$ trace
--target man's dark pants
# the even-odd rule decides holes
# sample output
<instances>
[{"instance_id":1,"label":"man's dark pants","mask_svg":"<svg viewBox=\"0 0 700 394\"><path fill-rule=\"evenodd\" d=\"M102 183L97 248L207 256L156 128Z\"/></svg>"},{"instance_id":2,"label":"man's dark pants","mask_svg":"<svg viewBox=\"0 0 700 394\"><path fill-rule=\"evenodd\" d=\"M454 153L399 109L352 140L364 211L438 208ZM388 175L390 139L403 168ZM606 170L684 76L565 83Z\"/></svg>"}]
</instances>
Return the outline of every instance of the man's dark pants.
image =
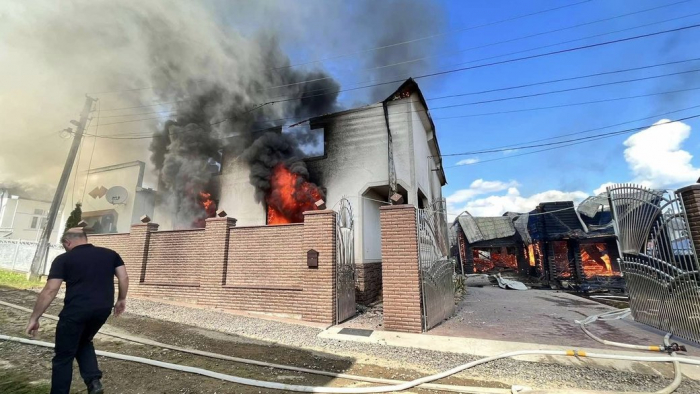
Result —
<instances>
[{"instance_id":1,"label":"man's dark pants","mask_svg":"<svg viewBox=\"0 0 700 394\"><path fill-rule=\"evenodd\" d=\"M56 328L55 343L55 355L52 362L52 375L51 394L66 394L70 392L73 366L73 358L77 359L81 376L86 384L95 379L101 378L102 374L98 367L95 351L92 341L94 336L106 321L111 313L111 309L88 312L77 312L62 313Z\"/></svg>"}]
</instances>

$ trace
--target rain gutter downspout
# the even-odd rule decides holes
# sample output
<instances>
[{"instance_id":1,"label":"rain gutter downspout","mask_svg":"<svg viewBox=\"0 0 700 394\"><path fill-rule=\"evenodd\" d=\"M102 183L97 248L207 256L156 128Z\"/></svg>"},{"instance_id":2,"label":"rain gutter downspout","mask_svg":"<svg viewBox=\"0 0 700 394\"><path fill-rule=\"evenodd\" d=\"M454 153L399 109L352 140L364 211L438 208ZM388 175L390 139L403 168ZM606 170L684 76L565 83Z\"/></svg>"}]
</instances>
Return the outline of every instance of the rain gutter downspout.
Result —
<instances>
[{"instance_id":1,"label":"rain gutter downspout","mask_svg":"<svg viewBox=\"0 0 700 394\"><path fill-rule=\"evenodd\" d=\"M394 204L391 198L393 195L397 194L397 183L395 167L394 159L393 154L393 141L388 115L388 108L387 101L383 101L382 104L386 127L388 139L388 168L389 182L390 192L388 198L388 202L393 205Z\"/></svg>"}]
</instances>

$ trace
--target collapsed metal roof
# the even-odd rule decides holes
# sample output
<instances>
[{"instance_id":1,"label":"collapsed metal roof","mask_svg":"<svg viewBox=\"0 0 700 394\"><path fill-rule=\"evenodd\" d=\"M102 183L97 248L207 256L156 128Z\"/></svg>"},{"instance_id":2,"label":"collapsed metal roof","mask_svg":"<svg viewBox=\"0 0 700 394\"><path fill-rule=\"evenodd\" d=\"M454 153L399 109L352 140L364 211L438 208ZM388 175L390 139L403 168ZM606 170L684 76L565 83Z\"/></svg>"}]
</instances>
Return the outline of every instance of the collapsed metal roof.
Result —
<instances>
[{"instance_id":1,"label":"collapsed metal roof","mask_svg":"<svg viewBox=\"0 0 700 394\"><path fill-rule=\"evenodd\" d=\"M497 217L474 217L466 211L465 213L458 217L458 221L469 243L476 243L482 241L510 237L516 234L516 230L511 218L503 216Z\"/></svg>"},{"instance_id":2,"label":"collapsed metal roof","mask_svg":"<svg viewBox=\"0 0 700 394\"><path fill-rule=\"evenodd\" d=\"M572 238L582 239L613 236L612 218L609 208L606 194L602 194L583 201L583 211L580 206L576 209L573 201L549 202L540 203L535 210L525 213L507 212L503 216L493 217L475 217L466 212L459 216L456 221L470 244L486 241L511 238L513 242L522 241L527 244L540 240L556 240Z\"/></svg>"}]
</instances>

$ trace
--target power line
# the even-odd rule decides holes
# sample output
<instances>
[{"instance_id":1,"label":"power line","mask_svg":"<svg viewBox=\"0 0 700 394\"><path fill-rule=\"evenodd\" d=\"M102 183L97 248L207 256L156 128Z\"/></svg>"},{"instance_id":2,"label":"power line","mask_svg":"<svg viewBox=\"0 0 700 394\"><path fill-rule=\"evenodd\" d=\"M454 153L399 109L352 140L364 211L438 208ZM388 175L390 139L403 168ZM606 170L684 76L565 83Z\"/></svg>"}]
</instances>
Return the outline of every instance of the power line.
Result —
<instances>
[{"instance_id":1,"label":"power line","mask_svg":"<svg viewBox=\"0 0 700 394\"><path fill-rule=\"evenodd\" d=\"M688 59L668 62L649 65L625 69L616 70L564 78L537 82L533 83L512 86L479 91L470 92L459 94L431 97L427 100L435 100L482 94L497 92L523 88L549 84L587 78L641 70L660 67L677 64L685 63L700 60L700 57ZM175 114L178 112L171 110L163 111L143 112L134 114L114 115L102 116L102 118L108 118L134 116L156 114ZM161 119L159 118L147 118L143 120Z\"/></svg>"},{"instance_id":2,"label":"power line","mask_svg":"<svg viewBox=\"0 0 700 394\"><path fill-rule=\"evenodd\" d=\"M576 47L517 58L465 67L420 75L413 78L418 79L431 77L469 70L510 63L537 58L603 46L670 33L700 27L700 24L696 24L678 28L624 38ZM394 80L359 86L352 88L341 89L310 95L305 95L276 100L272 100L266 103L279 103L346 92L404 82L406 78L402 78ZM150 105L135 106L106 109L102 111L112 111L152 107L162 105L193 101L197 99L187 99L170 102L162 102ZM509 54L496 56L497 57L508 56ZM555 46L563 43L559 43L548 46ZM523 52L534 50L538 48L522 51ZM572 41L579 41L582 39L577 39Z\"/></svg>"},{"instance_id":3,"label":"power line","mask_svg":"<svg viewBox=\"0 0 700 394\"><path fill-rule=\"evenodd\" d=\"M650 65L618 70L601 72L597 73L571 77L557 79L507 87L478 91L449 95L426 98L428 100L436 100L474 95L497 92L536 86L555 83L575 80L588 78L607 75L611 75L625 72L636 71L670 65L690 62L700 60L700 57L689 59L669 62ZM667 74L661 76L675 75L673 74Z\"/></svg>"},{"instance_id":4,"label":"power line","mask_svg":"<svg viewBox=\"0 0 700 394\"><path fill-rule=\"evenodd\" d=\"M551 147L544 149L504 157L485 160L480 161L467 164L448 166L442 168L452 168L465 166L494 161L531 154L547 151L580 144L602 139L609 138L619 135L631 133L637 131L684 121L700 117L700 114L698 114L659 124L650 125L624 130L601 134L594 136L580 138L567 141L563 141L560 143L567 143L564 145ZM551 144L532 145L531 147L539 147L553 145ZM457 156L461 154L448 154L446 155L442 155L442 157Z\"/></svg>"},{"instance_id":5,"label":"power line","mask_svg":"<svg viewBox=\"0 0 700 394\"><path fill-rule=\"evenodd\" d=\"M363 50L355 51L339 55L332 56L316 60L293 64L274 68L274 70L278 70L305 65L319 63L329 60L333 60L350 56L398 46L425 40L454 33L466 31L499 24L519 19L563 9L590 2L592 0L585 0L579 2L526 14L508 18L501 20L487 23L480 25L462 28L442 33L435 34L414 39Z\"/></svg>"},{"instance_id":6,"label":"power line","mask_svg":"<svg viewBox=\"0 0 700 394\"><path fill-rule=\"evenodd\" d=\"M593 0L585 0L570 4L521 15L480 25L467 27L463 28L435 34L418 38L381 46L352 52L340 55L336 55L321 59L305 62L270 68L269 70L278 70L322 62L328 60L346 57L354 55L398 46L446 35L480 28L499 24L523 18L546 13L579 5ZM117 90L112 90L96 92L92 92L89 94L103 94L127 92L155 89L152 85L147 87ZM675 3L657 7L647 10L639 11L634 13L639 13L683 3L692 0L686 0ZM276 87L265 88L272 89Z\"/></svg>"},{"instance_id":7,"label":"power line","mask_svg":"<svg viewBox=\"0 0 700 394\"><path fill-rule=\"evenodd\" d=\"M83 192L81 198L81 202L83 202L85 197L87 185L90 173L92 160L94 155L95 149L98 140L96 137L93 142L93 146L91 152L87 171L86 176ZM96 125L95 134L97 136L99 131L100 113L100 109L101 105L99 99L97 102L97 121Z\"/></svg>"},{"instance_id":8,"label":"power line","mask_svg":"<svg viewBox=\"0 0 700 394\"><path fill-rule=\"evenodd\" d=\"M652 119L680 112L686 111L690 109L700 108L700 105L694 105L694 106L683 108L678 110L670 111L646 117L623 122L611 125L575 132L534 140L529 141L516 144L504 145L477 151L465 152L465 155L472 155L497 152L506 151L514 149L521 149L522 145L545 141L554 140L573 135L584 134L609 128L619 126L644 120Z\"/></svg>"},{"instance_id":9,"label":"power line","mask_svg":"<svg viewBox=\"0 0 700 394\"><path fill-rule=\"evenodd\" d=\"M478 101L439 107L434 107L433 110L438 109L444 109L465 106L482 104L528 98L537 97L546 95L594 88L615 85L625 83L635 82L671 76L699 72L700 69L695 69L681 72L665 74L656 76L645 77L633 79L604 83L579 87L563 89L552 91L536 93L525 95L507 97L487 100Z\"/></svg>"},{"instance_id":10,"label":"power line","mask_svg":"<svg viewBox=\"0 0 700 394\"><path fill-rule=\"evenodd\" d=\"M677 90L653 93L639 95L620 97L615 98L589 101L549 106L528 108L523 109L499 111L483 113L462 115L440 117L436 117L433 119L450 119L474 117L507 114L540 110L561 108L582 105L595 104L632 99L648 97L659 95L670 94L700 90L700 87L693 87L695 88L681 89Z\"/></svg>"},{"instance_id":11,"label":"power line","mask_svg":"<svg viewBox=\"0 0 700 394\"><path fill-rule=\"evenodd\" d=\"M696 28L700 26L700 24L696 24L687 26L634 36L608 41L591 44L528 56L488 63L448 70L446 70L415 76L412 79L420 79L445 75L458 72L506 64L565 53L605 46L640 39ZM325 93L321 93L313 95L308 95L278 100L272 100L271 103L279 103L332 94L397 83L406 81L403 79L399 79L390 81L372 84L354 88L345 89L341 89Z\"/></svg>"},{"instance_id":12,"label":"power line","mask_svg":"<svg viewBox=\"0 0 700 394\"><path fill-rule=\"evenodd\" d=\"M445 109L449 108L497 102L536 97L573 91L589 89L606 86L610 86L619 84L635 82L685 74L699 72L700 69L690 70L653 76L604 83L571 88L557 90L537 93L486 100L444 106L438 107L434 107L433 110ZM103 124L103 126L152 120L160 120L162 117L153 117L149 118L137 119L107 123ZM476 93L467 93L467 94L433 98L436 99L469 95ZM257 106L256 109L269 104L268 102ZM211 125L219 124L227 119L220 122L212 123ZM538 84L531 84L528 86L534 86ZM509 90L507 88L496 90ZM606 73L601 73L600 76Z\"/></svg>"},{"instance_id":13,"label":"power line","mask_svg":"<svg viewBox=\"0 0 700 394\"><path fill-rule=\"evenodd\" d=\"M355 71L370 71L392 67L416 62L436 57L450 56L478 49L486 48L497 45L514 42L526 39L560 32L585 26L604 22L668 7L692 1L690 0L683 0L677 2L614 16L573 25L561 28L500 41L477 46L454 51L445 52L390 64L357 70ZM317 78L264 88L263 90L269 90L277 88L289 87L306 83L334 79L330 76ZM697 13L692 15L699 15Z\"/></svg>"},{"instance_id":14,"label":"power line","mask_svg":"<svg viewBox=\"0 0 700 394\"><path fill-rule=\"evenodd\" d=\"M589 39L608 35L655 25L687 18L694 16L700 15L700 13L696 13L684 16L651 23L644 24L633 27L618 30L565 41L561 41L556 43L508 53L488 57L474 60L467 62L458 63L453 65L454 66L477 63L483 61L500 58L513 55L535 51L536 50L554 47L565 44ZM389 83L403 82L412 75L404 75L398 76L394 76L394 78L402 78ZM309 90L307 93L315 92L330 91L330 88ZM358 89L352 89L355 90L366 88L361 84L349 85L352 86L358 86ZM278 97L274 97L271 99L284 98L289 96L279 96ZM363 83L368 83L372 82L372 78L370 80ZM343 91L349 91L351 89L347 89ZM312 97L310 96L301 96L304 97Z\"/></svg>"},{"instance_id":15,"label":"power line","mask_svg":"<svg viewBox=\"0 0 700 394\"><path fill-rule=\"evenodd\" d=\"M445 120L449 119L473 117L497 115L560 108L592 104L595 104L655 96L659 95L672 94L691 91L700 90L700 87L691 88L637 95L581 102L572 103L549 106L491 112L439 117L433 117L434 120ZM125 134L115 134L99 136L99 138L116 139L144 139L153 138L153 135L148 135L129 137L119 137L115 135L127 135ZM414 113L428 112L424 109L419 109L410 111L391 113L389 116ZM271 120L268 122L273 122L303 119L302 117L289 117ZM354 119L383 118L384 114L379 115L359 116ZM311 117L301 121L288 127L294 127L306 122L315 117ZM357 109L356 112L365 111L375 109L375 107L368 107ZM256 131L262 131L274 127L280 127L284 125L277 125L258 130ZM95 137L95 135L86 133L83 135ZM432 109L441 109L444 107L435 107ZM213 124L217 124L227 120L216 122ZM135 131L134 135L139 135Z\"/></svg>"}]
</instances>

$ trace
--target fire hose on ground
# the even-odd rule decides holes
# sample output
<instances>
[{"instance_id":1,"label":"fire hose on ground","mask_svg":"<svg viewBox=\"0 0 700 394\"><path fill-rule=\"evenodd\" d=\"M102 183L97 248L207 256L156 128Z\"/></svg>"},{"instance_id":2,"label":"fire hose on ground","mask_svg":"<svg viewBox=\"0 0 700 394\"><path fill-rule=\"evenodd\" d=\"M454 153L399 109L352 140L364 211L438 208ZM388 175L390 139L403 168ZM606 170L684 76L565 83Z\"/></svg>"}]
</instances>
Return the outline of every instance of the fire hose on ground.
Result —
<instances>
[{"instance_id":1,"label":"fire hose on ground","mask_svg":"<svg viewBox=\"0 0 700 394\"><path fill-rule=\"evenodd\" d=\"M430 382L448 377L473 367L500 359L520 356L533 355L566 356L572 357L645 362L671 362L675 365L687 364L700 366L700 358L682 358L670 356L652 357L605 354L575 350L526 350L510 352L481 359L461 365L446 371L407 382L385 379L362 377L351 375L307 369L238 358L190 349L186 349L125 335L106 334L113 337L148 345L158 346L187 353L261 366L318 374L340 378L378 383L391 384L386 386L354 388L318 387L263 381L234 376L199 368L158 361L140 357L102 351L97 351L98 355L111 358L201 375L234 383L264 388L301 392L320 393L341 393L354 394L402 391L419 386L423 388L436 390L481 393L518 393L522 392L547 394L564 393L608 394L613 392L568 389L564 390L531 390L525 387L515 386L510 390L489 388L440 385L434 385ZM52 348L52 343L21 338L0 334L1 340ZM673 392L674 388L670 391L666 391L680 381L680 373L677 369L676 377L671 385L657 393ZM0 304L20 310L31 311L27 308L1 301ZM58 319L54 316L44 315L50 319Z\"/></svg>"},{"instance_id":2,"label":"fire hose on ground","mask_svg":"<svg viewBox=\"0 0 700 394\"><path fill-rule=\"evenodd\" d=\"M664 342L663 346L652 345L648 346L623 343L605 340L591 333L585 326L598 320L606 321L623 319L631 314L631 308L626 309L618 310L590 316L583 320L579 321L574 321L579 325L586 335L599 342L607 345L626 348L662 352L667 350L672 357L676 357L676 350L686 351L685 347L670 343L671 333L667 333L664 338ZM680 369L680 363L676 360L673 361L674 371L674 379L670 385L662 389L655 392L655 394L668 394L672 393L680 386L682 379L682 373Z\"/></svg>"}]
</instances>

